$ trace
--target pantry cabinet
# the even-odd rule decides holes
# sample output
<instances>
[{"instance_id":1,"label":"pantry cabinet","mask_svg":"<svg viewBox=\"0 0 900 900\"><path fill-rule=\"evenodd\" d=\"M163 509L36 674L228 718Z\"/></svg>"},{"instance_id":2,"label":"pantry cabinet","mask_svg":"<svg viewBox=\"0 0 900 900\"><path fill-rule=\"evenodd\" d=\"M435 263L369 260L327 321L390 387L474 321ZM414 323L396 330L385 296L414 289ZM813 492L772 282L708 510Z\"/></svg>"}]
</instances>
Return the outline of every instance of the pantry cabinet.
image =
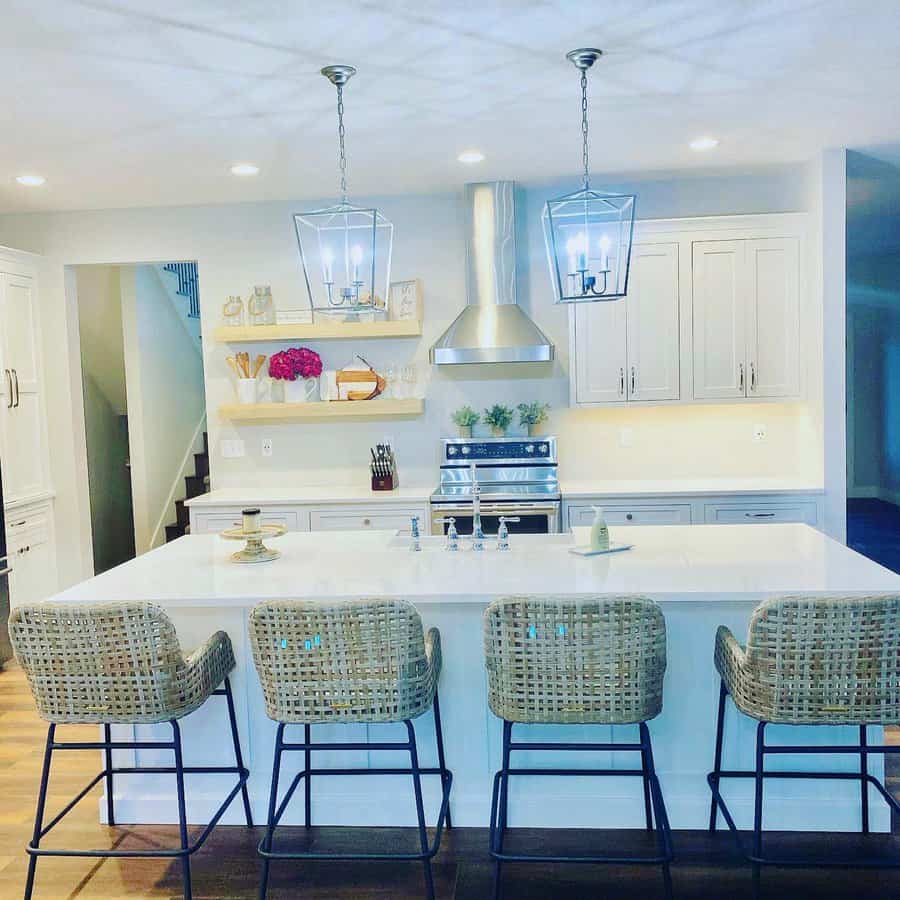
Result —
<instances>
[{"instance_id":1,"label":"pantry cabinet","mask_svg":"<svg viewBox=\"0 0 900 900\"><path fill-rule=\"evenodd\" d=\"M679 394L679 264L677 243L646 243L633 246L627 302L617 301L579 304L575 311L576 400L580 404L587 404L652 400L676 400Z\"/></svg>"},{"instance_id":2,"label":"pantry cabinet","mask_svg":"<svg viewBox=\"0 0 900 900\"><path fill-rule=\"evenodd\" d=\"M799 392L800 357L799 352L799 241L795 238L771 238L758 240L702 241L693 243L693 370L694 398L701 399L771 398L796 396Z\"/></svg>"}]
</instances>

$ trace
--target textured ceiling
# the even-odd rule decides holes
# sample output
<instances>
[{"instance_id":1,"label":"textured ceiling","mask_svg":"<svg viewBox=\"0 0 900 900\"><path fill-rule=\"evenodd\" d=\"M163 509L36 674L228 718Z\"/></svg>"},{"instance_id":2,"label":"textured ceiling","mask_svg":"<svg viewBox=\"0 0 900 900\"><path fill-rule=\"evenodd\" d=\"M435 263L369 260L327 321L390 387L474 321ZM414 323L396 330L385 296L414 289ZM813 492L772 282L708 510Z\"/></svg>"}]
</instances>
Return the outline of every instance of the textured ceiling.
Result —
<instances>
[{"instance_id":1,"label":"textured ceiling","mask_svg":"<svg viewBox=\"0 0 900 900\"><path fill-rule=\"evenodd\" d=\"M576 175L580 164L578 75L563 55L575 46L595 45L608 52L590 75L592 166L598 173L802 161L826 146L868 146L900 140L900 4L895 0L777 0L684 0L680 2L546 2L519 0L312 3L301 0L67 0L4 0L0 6L0 211L236 201L331 195L336 181L334 90L317 72L325 63L352 62L360 71L346 91L350 192L378 193L452 188L468 180L498 177L526 179ZM708 132L722 139L719 149L703 156L688 149L689 139ZM236 161L253 161L263 168L258 178L236 179L227 170ZM26 190L12 179L25 171L46 175L45 187ZM488 156L479 166L461 166L455 156L474 146Z\"/></svg>"}]
</instances>

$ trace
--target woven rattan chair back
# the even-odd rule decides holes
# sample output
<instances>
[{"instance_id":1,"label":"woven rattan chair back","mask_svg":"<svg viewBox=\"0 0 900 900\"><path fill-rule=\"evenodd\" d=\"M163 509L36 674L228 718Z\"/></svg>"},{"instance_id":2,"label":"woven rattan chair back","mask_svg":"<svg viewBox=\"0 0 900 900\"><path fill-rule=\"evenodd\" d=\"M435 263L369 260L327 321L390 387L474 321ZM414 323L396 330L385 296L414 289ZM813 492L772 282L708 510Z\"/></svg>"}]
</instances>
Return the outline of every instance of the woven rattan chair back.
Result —
<instances>
[{"instance_id":1,"label":"woven rattan chair back","mask_svg":"<svg viewBox=\"0 0 900 900\"><path fill-rule=\"evenodd\" d=\"M116 604L64 604L44 603L17 607L9 618L10 636L17 660L24 669L41 718L56 723L139 723L167 721L187 713L206 698L190 681L174 627L162 609L149 603L131 602Z\"/></svg>"},{"instance_id":2,"label":"woven rattan chair back","mask_svg":"<svg viewBox=\"0 0 900 900\"><path fill-rule=\"evenodd\" d=\"M745 664L738 673L741 702L758 718L771 722L856 724L900 722L900 595L882 595L861 597L828 597L788 596L769 599L755 610L750 625Z\"/></svg>"},{"instance_id":3,"label":"woven rattan chair back","mask_svg":"<svg viewBox=\"0 0 900 900\"><path fill-rule=\"evenodd\" d=\"M652 600L639 596L599 596L581 598L563 597L520 597L499 599L491 603L484 615L484 635L490 709L500 718L517 723L632 723L650 720L661 712L664 671L666 667L666 627L661 610Z\"/></svg>"},{"instance_id":4,"label":"woven rattan chair back","mask_svg":"<svg viewBox=\"0 0 900 900\"><path fill-rule=\"evenodd\" d=\"M275 601L258 604L250 614L250 636L254 660L261 683L268 717L281 723L354 722L398 722L416 717L431 707L439 670L427 656L421 618L412 604L397 600L365 599L335 603L311 601Z\"/></svg>"}]
</instances>

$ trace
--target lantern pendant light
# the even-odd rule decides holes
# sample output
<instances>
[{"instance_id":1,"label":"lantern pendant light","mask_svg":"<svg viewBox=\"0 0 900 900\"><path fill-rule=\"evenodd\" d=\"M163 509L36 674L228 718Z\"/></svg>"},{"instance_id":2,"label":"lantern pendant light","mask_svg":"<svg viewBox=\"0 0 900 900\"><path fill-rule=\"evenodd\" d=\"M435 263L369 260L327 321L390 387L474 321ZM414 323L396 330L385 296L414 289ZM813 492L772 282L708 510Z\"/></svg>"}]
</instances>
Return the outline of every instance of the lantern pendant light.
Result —
<instances>
[{"instance_id":1,"label":"lantern pendant light","mask_svg":"<svg viewBox=\"0 0 900 900\"><path fill-rule=\"evenodd\" d=\"M625 297L627 292L636 196L611 194L596 191L590 187L587 88L587 72L603 53L600 49L582 48L568 52L567 57L581 72L583 160L583 187L575 192L546 202L542 218L546 247L556 302L567 303L610 301Z\"/></svg>"},{"instance_id":2,"label":"lantern pendant light","mask_svg":"<svg viewBox=\"0 0 900 900\"><path fill-rule=\"evenodd\" d=\"M347 189L343 92L346 84L357 70L347 64L324 67L321 72L337 89L340 191L340 202L332 206L294 215L295 227L309 301L313 313L352 314L375 311L385 314L389 289L393 226L377 209L353 206L349 201Z\"/></svg>"}]
</instances>

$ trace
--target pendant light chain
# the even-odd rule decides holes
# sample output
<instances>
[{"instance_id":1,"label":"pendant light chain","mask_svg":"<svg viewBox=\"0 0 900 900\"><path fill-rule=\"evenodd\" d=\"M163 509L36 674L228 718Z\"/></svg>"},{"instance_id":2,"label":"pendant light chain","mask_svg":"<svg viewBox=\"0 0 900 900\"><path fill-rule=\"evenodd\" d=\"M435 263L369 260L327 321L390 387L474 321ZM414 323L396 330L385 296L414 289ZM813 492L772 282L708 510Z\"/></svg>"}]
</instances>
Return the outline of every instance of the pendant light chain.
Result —
<instances>
[{"instance_id":1,"label":"pendant light chain","mask_svg":"<svg viewBox=\"0 0 900 900\"><path fill-rule=\"evenodd\" d=\"M589 160L588 137L588 114L587 91L587 70L582 68L581 75L582 107L582 125L583 147L583 173L584 191L589 190Z\"/></svg>"},{"instance_id":2,"label":"pendant light chain","mask_svg":"<svg viewBox=\"0 0 900 900\"><path fill-rule=\"evenodd\" d=\"M340 185L342 204L347 205L347 183L346 172L347 164L345 150L345 129L343 119L344 110L343 101L343 86L338 83L337 88L338 106L337 104L339 126L338 130L339 138L339 145Z\"/></svg>"}]
</instances>

